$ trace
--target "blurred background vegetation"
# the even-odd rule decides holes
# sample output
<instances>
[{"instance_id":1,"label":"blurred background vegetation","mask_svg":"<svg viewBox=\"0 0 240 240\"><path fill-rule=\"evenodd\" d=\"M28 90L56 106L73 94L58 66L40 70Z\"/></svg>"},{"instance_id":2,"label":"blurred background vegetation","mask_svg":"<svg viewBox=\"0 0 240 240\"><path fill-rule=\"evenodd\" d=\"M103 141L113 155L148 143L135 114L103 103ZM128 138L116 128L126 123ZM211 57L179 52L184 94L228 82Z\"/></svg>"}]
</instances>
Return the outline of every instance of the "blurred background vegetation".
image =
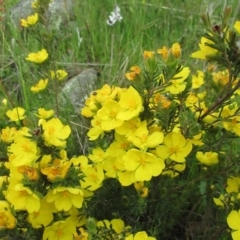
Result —
<instances>
[{"instance_id":1,"label":"blurred background vegetation","mask_svg":"<svg viewBox=\"0 0 240 240\"><path fill-rule=\"evenodd\" d=\"M200 16L207 11L213 20L214 24L218 24L221 13L226 6L231 6L233 11L232 17L232 22L240 16L240 4L238 0L220 1L214 1L198 0L194 1L188 0L183 1L179 0L167 1L169 0L158 0L140 1L132 0L126 1L122 0L116 1L108 0L100 1L76 1L75 14L71 18L70 23L61 25L59 31L56 33L59 40L57 48L59 54L56 61L60 62L74 74L80 68L88 66L94 66L98 71L100 75L101 84L108 82L124 83L124 74L129 67L137 63L142 54L143 50L155 50L165 45L169 47L175 42L179 42L183 49L183 57L184 61L188 61L189 53L196 49L200 38L204 30L202 27ZM13 41L16 43L13 49L15 54L22 50L29 42L23 42L24 38L16 33L19 29L11 29L11 24L4 29L5 38L10 42L4 45L4 60L10 54L9 49ZM115 4L119 5L123 19L112 26L107 25L106 21L114 8ZM9 0L5 1L6 15L12 6L18 2L17 0ZM4 73L9 75L7 68L0 74L5 77ZM83 41L79 45L79 39L78 30ZM3 37L0 40L2 45Z\"/></svg>"}]
</instances>

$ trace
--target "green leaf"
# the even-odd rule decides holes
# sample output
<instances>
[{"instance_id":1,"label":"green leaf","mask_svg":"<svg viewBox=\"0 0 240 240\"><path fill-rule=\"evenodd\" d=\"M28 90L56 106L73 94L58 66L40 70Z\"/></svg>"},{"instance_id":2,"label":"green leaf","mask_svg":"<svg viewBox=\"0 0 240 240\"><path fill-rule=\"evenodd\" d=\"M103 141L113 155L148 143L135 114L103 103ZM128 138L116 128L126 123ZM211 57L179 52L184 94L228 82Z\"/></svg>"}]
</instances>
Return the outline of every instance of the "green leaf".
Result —
<instances>
[{"instance_id":1,"label":"green leaf","mask_svg":"<svg viewBox=\"0 0 240 240\"><path fill-rule=\"evenodd\" d=\"M199 188L201 195L202 195L206 194L207 190L206 192L207 188L207 184L206 181L201 181L199 187Z\"/></svg>"},{"instance_id":2,"label":"green leaf","mask_svg":"<svg viewBox=\"0 0 240 240\"><path fill-rule=\"evenodd\" d=\"M95 218L88 218L86 226L89 232L93 234L95 234L97 232L97 228L96 223L94 219Z\"/></svg>"}]
</instances>

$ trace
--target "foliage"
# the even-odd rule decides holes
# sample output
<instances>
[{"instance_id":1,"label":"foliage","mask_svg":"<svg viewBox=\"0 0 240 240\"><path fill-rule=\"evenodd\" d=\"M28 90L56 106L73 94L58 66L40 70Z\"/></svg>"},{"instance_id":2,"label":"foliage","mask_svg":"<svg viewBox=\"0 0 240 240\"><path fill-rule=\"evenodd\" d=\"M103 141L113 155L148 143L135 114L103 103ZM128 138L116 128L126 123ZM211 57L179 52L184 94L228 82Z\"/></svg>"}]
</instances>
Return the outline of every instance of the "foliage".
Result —
<instances>
[{"instance_id":1,"label":"foliage","mask_svg":"<svg viewBox=\"0 0 240 240\"><path fill-rule=\"evenodd\" d=\"M82 116L71 116L61 108L59 96L63 82L68 76L68 72L57 64L55 59L59 59L61 53L57 44L62 32L48 33L48 20L45 13L50 0L33 3L36 13L21 21L22 28L18 38L25 42L27 51L19 57L11 55L20 70L19 81L20 90L18 98L14 99L5 85L1 84L5 97L0 105L1 146L0 187L0 236L4 239L83 239L119 239L134 240L149 239L240 239L239 191L240 179L238 175L240 123L239 90L240 82L239 73L240 51L238 45L238 36L240 32L240 21L230 24L230 8L225 8L220 24L214 25L211 21L209 15L203 15L202 19L206 30L200 41L198 50L191 54L192 66L188 66L184 58L184 52L179 43L167 44L157 49L144 51L137 65L134 63L124 75L126 80L124 84L104 84L90 94L80 112ZM76 139L85 135L89 138L84 151L79 151ZM26 83L24 76L31 69L33 80ZM205 62L204 69L199 63L194 68L193 57ZM77 125L88 124L85 128L73 128L72 121Z\"/></svg>"}]
</instances>

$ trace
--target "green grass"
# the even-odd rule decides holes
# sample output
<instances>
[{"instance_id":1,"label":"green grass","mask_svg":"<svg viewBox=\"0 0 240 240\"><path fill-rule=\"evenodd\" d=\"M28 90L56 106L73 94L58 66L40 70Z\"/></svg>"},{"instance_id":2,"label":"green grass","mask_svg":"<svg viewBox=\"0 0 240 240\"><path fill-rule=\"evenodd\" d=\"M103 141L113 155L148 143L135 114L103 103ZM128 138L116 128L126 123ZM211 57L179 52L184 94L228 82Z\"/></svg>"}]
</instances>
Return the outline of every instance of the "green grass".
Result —
<instances>
[{"instance_id":1,"label":"green grass","mask_svg":"<svg viewBox=\"0 0 240 240\"><path fill-rule=\"evenodd\" d=\"M217 24L219 19L219 14L223 9L223 5L217 1L211 1L209 4L202 0L192 1L156 1L118 1L123 18L122 22L118 22L113 26L107 26L106 21L114 6L113 2L109 0L94 2L96 1L86 1L76 2L75 13L76 19L69 25L65 25L57 32L57 36L60 41L57 47L58 55L55 61L60 63L74 73L78 69L87 66L95 66L101 75L101 84L106 82L117 83L124 83L124 72L132 65L136 63L141 56L143 50L155 50L164 45L170 47L172 43L179 42L183 49L184 59L186 59L191 51L197 48L199 37L203 31L201 24L200 15L209 9ZM4 43L4 59L15 62L14 55L18 56L19 53L26 54L29 48L34 48L34 44L23 42L19 35L19 30L12 29L9 25L4 32L7 42ZM237 18L237 9L238 1L228 1L228 5L233 7L234 14ZM78 28L83 39L82 43L78 46L78 38L76 28ZM8 1L6 8L7 9L17 1ZM15 47L11 46L11 42L14 37L16 41Z\"/></svg>"},{"instance_id":2,"label":"green grass","mask_svg":"<svg viewBox=\"0 0 240 240\"><path fill-rule=\"evenodd\" d=\"M107 26L106 21L114 7L114 3L110 0L106 0L104 2L88 0L90 1L76 1L75 12L70 23L63 24L59 30L51 32L48 36L41 35L41 38L48 38L49 43L52 47L55 68L64 68L69 72L69 76L73 76L83 69L89 67L94 67L99 74L99 79L97 88L107 83L123 86L127 84L124 75L132 65L137 64L141 58L144 50L156 50L165 45L170 48L174 42L179 42L183 50L183 64L191 65L194 69L193 61L189 58L189 54L197 49L199 40L204 30L201 22L200 15L208 11L211 15L214 24L218 24L220 18L220 14L223 10L224 4L217 1L210 2L201 0L193 1L190 0L182 1L177 0L171 1L164 0L160 2L158 0L146 1L138 1L134 0L126 2L122 0L117 2L120 7L123 20L112 26ZM0 93L2 96L10 93L14 103L15 96L19 96L19 83L24 81L26 86L28 99L31 99L30 107L39 106L39 100L41 104L49 105L31 93L28 86L33 85L39 78L38 69L30 67L24 59L30 51L39 51L41 43L34 38L28 35L25 29L15 28L10 24L8 14L6 14L6 27L1 31L0 44L1 51L0 70L0 75L4 83L7 82L6 91ZM233 10L233 15L235 19L240 16L237 10L240 7L237 0L228 1L228 6L232 6ZM13 0L6 1L6 13L8 13L10 8L17 2ZM79 45L79 37L77 32L78 30L83 40Z\"/></svg>"}]
</instances>

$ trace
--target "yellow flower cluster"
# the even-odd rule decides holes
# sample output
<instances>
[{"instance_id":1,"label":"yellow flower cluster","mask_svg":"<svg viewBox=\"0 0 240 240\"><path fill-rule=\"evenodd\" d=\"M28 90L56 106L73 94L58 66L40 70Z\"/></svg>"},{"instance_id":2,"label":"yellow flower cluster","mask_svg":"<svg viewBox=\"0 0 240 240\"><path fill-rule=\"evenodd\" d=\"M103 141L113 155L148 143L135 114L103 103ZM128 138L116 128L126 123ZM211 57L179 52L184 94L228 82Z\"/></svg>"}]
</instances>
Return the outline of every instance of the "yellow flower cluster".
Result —
<instances>
[{"instance_id":1,"label":"yellow flower cluster","mask_svg":"<svg viewBox=\"0 0 240 240\"><path fill-rule=\"evenodd\" d=\"M49 79L47 78L45 79L40 79L38 83L35 85L31 87L31 91L35 93L37 93L45 89L46 89L47 85L48 85ZM52 79L56 79L60 81L64 80L68 75L68 73L64 70L60 70L60 69L55 72L51 70L49 75L50 75L51 80Z\"/></svg>"},{"instance_id":2,"label":"yellow flower cluster","mask_svg":"<svg viewBox=\"0 0 240 240\"><path fill-rule=\"evenodd\" d=\"M239 91L236 87L240 79L231 79L228 70L211 69L207 74L200 70L191 76L189 67L175 65L174 71L168 74L163 71L153 79L145 77L152 70L151 66L157 66L158 60L154 51L145 51L143 55L144 67L134 65L124 76L131 81L131 86L127 88L105 85L100 89L94 91L86 101L81 113L84 116L91 119L91 127L87 134L91 142L106 139L110 136L114 136L107 148L95 147L88 156L93 164L95 179L103 179L103 174L108 178L117 178L123 187L133 184L140 197L147 198L149 194L148 184L153 177L157 177L161 175L177 176L186 168L186 160L190 154L195 161L206 166L217 165L225 155L225 151L218 152L206 145L202 140L206 133L200 129L192 134L187 134L191 125L191 118L178 115L171 128L161 120L165 113L171 114L172 109L177 106L183 109L196 121L211 125L215 129L223 129L240 137L240 126L239 109L235 100L239 95ZM229 97L230 101L218 108L214 106L213 96L208 93L209 84L218 90L214 94L224 91L224 86L236 91ZM218 50L210 46L214 43L207 38L203 37L200 46L200 50L192 54L193 58L207 59L218 54ZM156 52L162 56L167 65L169 61L176 61L181 55L181 49L179 44L174 44L169 51L165 46ZM231 196L230 200L239 199L239 178L228 178L227 197ZM230 228L234 230L232 234L233 238L238 240L240 229L233 221L240 222L239 212L234 210L229 215L227 220ZM135 235L131 234L125 239L153 239L142 232ZM227 202L223 194L218 198L214 198L216 205L223 206ZM193 145L199 150L192 153ZM89 187L95 189L94 184L89 182ZM187 97L181 100L181 94ZM109 221L104 224L109 226ZM235 28L239 27L236 22ZM207 85L207 77L209 82ZM148 115L144 115L147 111Z\"/></svg>"},{"instance_id":3,"label":"yellow flower cluster","mask_svg":"<svg viewBox=\"0 0 240 240\"><path fill-rule=\"evenodd\" d=\"M170 49L169 49L165 46L164 46L161 48L157 50L157 53L161 55L164 60L168 60L167 59L170 55L170 54L176 58L179 58L181 55L182 50L179 44L180 43L174 43Z\"/></svg>"},{"instance_id":4,"label":"yellow flower cluster","mask_svg":"<svg viewBox=\"0 0 240 240\"><path fill-rule=\"evenodd\" d=\"M227 185L225 189L226 193L227 194L219 194L221 195L217 198L213 198L215 204L220 207L226 207L226 204L231 204L240 199L240 177L230 177L228 178L227 179Z\"/></svg>"},{"instance_id":5,"label":"yellow flower cluster","mask_svg":"<svg viewBox=\"0 0 240 240\"><path fill-rule=\"evenodd\" d=\"M105 178L104 167L102 163L105 153L101 148L96 148L88 157L84 156L75 157L68 159L66 149L66 142L71 132L69 125L63 125L60 119L52 117L55 111L41 108L35 114L38 118L38 128L33 130L26 127L21 127L24 119L28 117L27 111L22 108L18 107L6 112L6 116L12 121L16 123L14 127L7 127L1 130L1 140L8 145L8 154L9 160L5 163L5 167L9 170L9 176L0 176L0 188L5 200L0 201L0 228L10 229L18 227L18 213L24 213L26 216L26 220L33 228L38 229L43 228L43 234L42 239L54 240L55 239L63 240L70 239L89 239L89 233L84 226L86 223L86 218L81 212L82 207L86 197L91 197L94 191L100 187ZM109 222L108 220L98 221L94 220L94 223L104 239L106 235L105 227L111 232L112 236L117 237L128 235L131 238L131 228L125 225L121 219L114 219ZM59 220L54 220L57 215ZM71 184L74 180L75 185Z\"/></svg>"},{"instance_id":6,"label":"yellow flower cluster","mask_svg":"<svg viewBox=\"0 0 240 240\"><path fill-rule=\"evenodd\" d=\"M91 118L91 127L87 134L91 142L103 138L113 131L114 133L114 140L107 149L94 148L88 158L95 163L97 169L104 169L106 177L117 178L123 186L127 186L137 182L150 181L152 177L156 177L162 174L167 174L176 177L175 170L183 171L185 167L185 159L191 151L193 145L180 132L176 132L167 134L161 128L163 127L157 123L149 124L153 119L149 121L141 118L141 114L145 111L144 104L146 95L142 95L132 86L125 88L105 85L100 89L94 91L86 101L81 113L85 117ZM174 95L183 91L186 86L183 81L189 76L189 69L181 67L174 76L168 82L163 91ZM157 93L153 93L150 111L155 112L155 105L167 110L171 103L163 94L157 101ZM133 78L141 72L139 67L135 66L131 68L130 75L126 75L128 79ZM153 55L145 53L145 61L153 61ZM172 166L165 170L165 165ZM167 82L164 78L164 83ZM140 80L139 84L142 84Z\"/></svg>"},{"instance_id":7,"label":"yellow flower cluster","mask_svg":"<svg viewBox=\"0 0 240 240\"><path fill-rule=\"evenodd\" d=\"M35 229L41 229L44 240L92 239L96 233L100 239L155 240L144 231L135 232L120 219L101 220L86 218L86 208L95 191L102 187L105 179L114 178L124 187L132 185L142 203L151 195L151 181L163 175L177 177L193 161L198 168L200 164L210 167L221 163L226 154L213 144L214 140L206 142L212 131L218 130L223 135L240 136L239 85L238 71L236 76L228 69L217 68L206 73L199 69L191 76L189 67L182 66L180 59L182 50L178 43L174 43L170 49L164 46L156 51L143 51L143 65L133 65L125 75L131 85L125 88L106 84L93 92L85 101L85 105L81 110L81 114L90 119L91 125L87 134L93 146L86 155L68 157L67 149L71 128L54 115L54 111L40 108L32 114L20 106L5 110L5 119L9 125L1 130L0 140L6 146L7 160L2 166L8 174L0 177L0 188L3 198L0 202L0 228L10 230L23 228L19 221L25 216L24 221ZM228 212L227 222L234 240L240 239L240 209L234 211L234 204L240 200L240 176L227 177L227 185L223 194L213 200L217 206L232 210ZM221 48L216 49L213 33L201 38L200 49L192 54L191 57L206 60L218 59L221 55ZM51 80L64 80L68 74L65 70L51 70L30 89L36 93L45 89ZM45 48L37 52L29 54L26 60L38 64L45 62L50 56ZM21 20L22 27L29 27L37 23L39 15L35 14ZM238 20L233 27L238 34L240 31L240 23ZM29 127L26 123L30 119L30 115L34 127ZM32 6L37 8L40 2L36 0ZM228 90L227 98L221 98ZM7 101L1 104L8 108ZM226 33L225 40L231 37ZM93 223L93 229L89 227Z\"/></svg>"},{"instance_id":8,"label":"yellow flower cluster","mask_svg":"<svg viewBox=\"0 0 240 240\"><path fill-rule=\"evenodd\" d=\"M240 239L240 210L236 211L237 210L232 210L229 214L227 218L227 222L229 227L233 230L231 234L232 235L232 239L235 240L236 240Z\"/></svg>"},{"instance_id":9,"label":"yellow flower cluster","mask_svg":"<svg viewBox=\"0 0 240 240\"><path fill-rule=\"evenodd\" d=\"M18 212L24 211L27 217L27 221L31 224L33 228L39 228L46 227L44 232L43 239L54 239L58 236L62 239L72 239L73 235L77 232L76 228L80 223L75 216L79 214L77 209L81 209L84 197L83 191L80 185L78 174L80 173L80 168L75 176L78 180L78 185L74 187L69 185L62 186L61 183L67 176L70 169L71 162L68 158L65 150L66 144L66 140L72 131L68 125L63 125L61 121L57 118L53 118L46 120L52 116L54 112L43 108L38 109L39 127L36 131L23 127L18 123L24 120L26 112L25 109L18 107L7 111L6 115L12 121L17 122L15 127L2 129L1 134L1 140L9 145L8 150L8 155L9 161L5 163L5 167L10 171L9 176L1 176L1 189L4 183L5 188L1 190L5 197L5 201L0 201L0 227L11 229L16 227ZM69 216L57 222L53 222L54 214L63 211ZM46 154L46 148L55 149L55 154ZM59 181L59 185L52 186ZM36 139L43 139L37 142ZM26 186L26 182L31 183ZM15 209L13 214L11 209ZM71 168L76 169L75 165Z\"/></svg>"},{"instance_id":10,"label":"yellow flower cluster","mask_svg":"<svg viewBox=\"0 0 240 240\"><path fill-rule=\"evenodd\" d=\"M240 177L229 177L227 180L227 185L225 189L226 193L224 194L219 194L221 195L217 198L213 198L215 204L221 208L227 208L231 207L231 209L233 208L235 202L237 205L240 199ZM229 228L233 231L231 232L232 238L234 240L238 240L240 236L240 210L232 210L230 212L227 217L227 221Z\"/></svg>"}]
</instances>

